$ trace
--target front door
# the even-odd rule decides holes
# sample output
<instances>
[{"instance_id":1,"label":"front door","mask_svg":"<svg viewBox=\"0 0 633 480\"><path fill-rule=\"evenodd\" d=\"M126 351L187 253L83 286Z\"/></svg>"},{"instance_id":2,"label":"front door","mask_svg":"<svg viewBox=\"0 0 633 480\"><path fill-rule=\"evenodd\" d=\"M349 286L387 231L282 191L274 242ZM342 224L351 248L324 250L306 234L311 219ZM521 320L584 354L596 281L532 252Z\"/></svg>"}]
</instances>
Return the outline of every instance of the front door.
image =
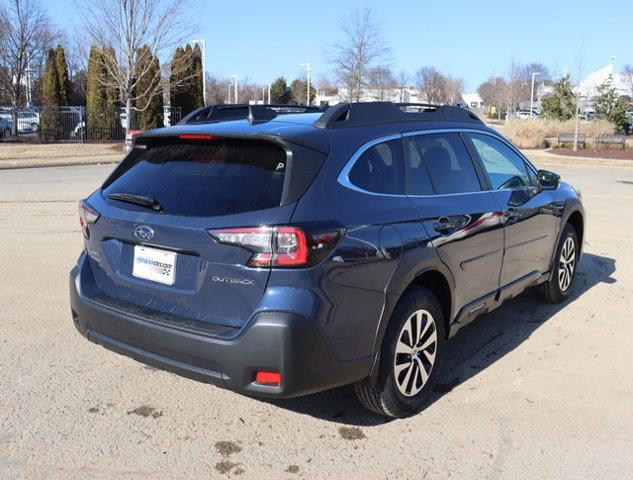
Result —
<instances>
[{"instance_id":1,"label":"front door","mask_svg":"<svg viewBox=\"0 0 633 480\"><path fill-rule=\"evenodd\" d=\"M459 133L447 132L404 136L407 165L408 194L424 227L441 259L449 268L454 278L455 286L453 302L456 313L466 306L474 314L487 310L499 286L499 277L503 253L503 233L502 220L498 205L493 195L482 188L483 173L477 170Z\"/></svg>"},{"instance_id":2,"label":"front door","mask_svg":"<svg viewBox=\"0 0 633 480\"><path fill-rule=\"evenodd\" d=\"M512 147L497 137L485 134L469 133L467 135L487 174L495 198L504 214L505 234L505 250L500 279L501 288L513 282L531 281L549 270L556 239L557 226L556 205L553 191L540 189L534 171Z\"/></svg>"}]
</instances>

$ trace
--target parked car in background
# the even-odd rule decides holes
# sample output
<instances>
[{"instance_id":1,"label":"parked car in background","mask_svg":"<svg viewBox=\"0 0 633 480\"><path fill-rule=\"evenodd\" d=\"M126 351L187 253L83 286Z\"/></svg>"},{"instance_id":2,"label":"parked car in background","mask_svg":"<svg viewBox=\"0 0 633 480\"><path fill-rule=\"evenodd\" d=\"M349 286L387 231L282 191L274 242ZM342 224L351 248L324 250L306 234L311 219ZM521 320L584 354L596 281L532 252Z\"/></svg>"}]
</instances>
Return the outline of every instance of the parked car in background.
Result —
<instances>
[{"instance_id":1,"label":"parked car in background","mask_svg":"<svg viewBox=\"0 0 633 480\"><path fill-rule=\"evenodd\" d=\"M335 105L323 112L315 107L248 105L207 106L191 113L175 127L145 131L134 137L132 150L98 189L78 205L85 246L70 275L71 316L76 329L91 341L154 366L250 395L281 398L299 396L353 383L360 403L376 413L398 418L420 411L428 402L441 368L446 342L464 326L530 287L545 302L561 302L569 296L584 242L584 212L579 192L553 172L537 169L515 146L469 111L458 107L367 102Z\"/></svg>"},{"instance_id":2,"label":"parked car in background","mask_svg":"<svg viewBox=\"0 0 633 480\"><path fill-rule=\"evenodd\" d=\"M534 118L538 118L540 115L537 111L533 110L531 111L528 109L519 109L515 114L516 117L522 119Z\"/></svg>"},{"instance_id":3,"label":"parked car in background","mask_svg":"<svg viewBox=\"0 0 633 480\"><path fill-rule=\"evenodd\" d=\"M33 112L18 112L18 133L33 133L39 131L40 121L40 117L39 113Z\"/></svg>"}]
</instances>

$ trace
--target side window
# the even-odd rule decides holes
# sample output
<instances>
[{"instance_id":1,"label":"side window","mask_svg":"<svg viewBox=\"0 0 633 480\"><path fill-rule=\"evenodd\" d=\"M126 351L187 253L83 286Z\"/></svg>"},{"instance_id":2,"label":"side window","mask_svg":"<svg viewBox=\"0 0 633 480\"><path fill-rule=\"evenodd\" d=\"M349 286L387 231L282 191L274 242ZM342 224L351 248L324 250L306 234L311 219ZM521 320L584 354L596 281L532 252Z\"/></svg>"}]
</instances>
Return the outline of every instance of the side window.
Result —
<instances>
[{"instance_id":1,"label":"side window","mask_svg":"<svg viewBox=\"0 0 633 480\"><path fill-rule=\"evenodd\" d=\"M419 151L413 140L409 137L405 137L405 147L407 155L407 161L408 185L407 192L412 195L429 195L433 194L433 189L426 166L423 161Z\"/></svg>"},{"instance_id":2,"label":"side window","mask_svg":"<svg viewBox=\"0 0 633 480\"><path fill-rule=\"evenodd\" d=\"M475 168L465 145L458 133L440 133L415 136L413 138L422 156L423 161L426 165L437 194L443 194L460 193L480 191L481 187Z\"/></svg>"},{"instance_id":3,"label":"side window","mask_svg":"<svg viewBox=\"0 0 633 480\"><path fill-rule=\"evenodd\" d=\"M482 161L484 167L489 176L492 188L500 190L529 187L532 183L526 165L522 158L513 151L510 147L500 140L488 135L480 134L469 134L470 138Z\"/></svg>"},{"instance_id":4,"label":"side window","mask_svg":"<svg viewBox=\"0 0 633 480\"><path fill-rule=\"evenodd\" d=\"M349 179L352 184L364 190L375 193L394 194L404 194L404 173L402 143L401 139L397 139L380 143L369 148L357 159L349 174Z\"/></svg>"}]
</instances>

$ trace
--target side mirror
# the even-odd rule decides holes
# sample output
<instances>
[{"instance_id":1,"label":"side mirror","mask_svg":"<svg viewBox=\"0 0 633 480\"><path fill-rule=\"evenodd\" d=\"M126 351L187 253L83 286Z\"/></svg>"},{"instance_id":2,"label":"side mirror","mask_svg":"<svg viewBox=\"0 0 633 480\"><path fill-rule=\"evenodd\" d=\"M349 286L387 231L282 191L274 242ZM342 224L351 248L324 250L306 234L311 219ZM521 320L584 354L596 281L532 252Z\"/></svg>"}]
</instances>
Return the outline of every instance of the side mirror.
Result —
<instances>
[{"instance_id":1,"label":"side mirror","mask_svg":"<svg viewBox=\"0 0 633 480\"><path fill-rule=\"evenodd\" d=\"M539 183L544 189L551 189L553 190L558 188L560 183L560 176L553 172L545 170L538 170L537 174Z\"/></svg>"}]
</instances>

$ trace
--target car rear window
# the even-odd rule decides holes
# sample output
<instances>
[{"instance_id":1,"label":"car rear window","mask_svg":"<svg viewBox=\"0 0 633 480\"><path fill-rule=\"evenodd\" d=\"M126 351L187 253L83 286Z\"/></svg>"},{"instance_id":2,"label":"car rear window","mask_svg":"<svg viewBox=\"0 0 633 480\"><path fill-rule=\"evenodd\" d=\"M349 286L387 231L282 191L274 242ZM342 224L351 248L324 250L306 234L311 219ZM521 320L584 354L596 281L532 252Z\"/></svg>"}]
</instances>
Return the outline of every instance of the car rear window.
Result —
<instances>
[{"instance_id":1,"label":"car rear window","mask_svg":"<svg viewBox=\"0 0 633 480\"><path fill-rule=\"evenodd\" d=\"M281 147L269 142L242 140L216 140L196 142L163 144L150 146L137 156L132 155L103 187L104 196L111 194L129 194L143 196L157 201L165 214L189 216L221 216L275 207L280 205L286 169L286 153Z\"/></svg>"}]
</instances>

